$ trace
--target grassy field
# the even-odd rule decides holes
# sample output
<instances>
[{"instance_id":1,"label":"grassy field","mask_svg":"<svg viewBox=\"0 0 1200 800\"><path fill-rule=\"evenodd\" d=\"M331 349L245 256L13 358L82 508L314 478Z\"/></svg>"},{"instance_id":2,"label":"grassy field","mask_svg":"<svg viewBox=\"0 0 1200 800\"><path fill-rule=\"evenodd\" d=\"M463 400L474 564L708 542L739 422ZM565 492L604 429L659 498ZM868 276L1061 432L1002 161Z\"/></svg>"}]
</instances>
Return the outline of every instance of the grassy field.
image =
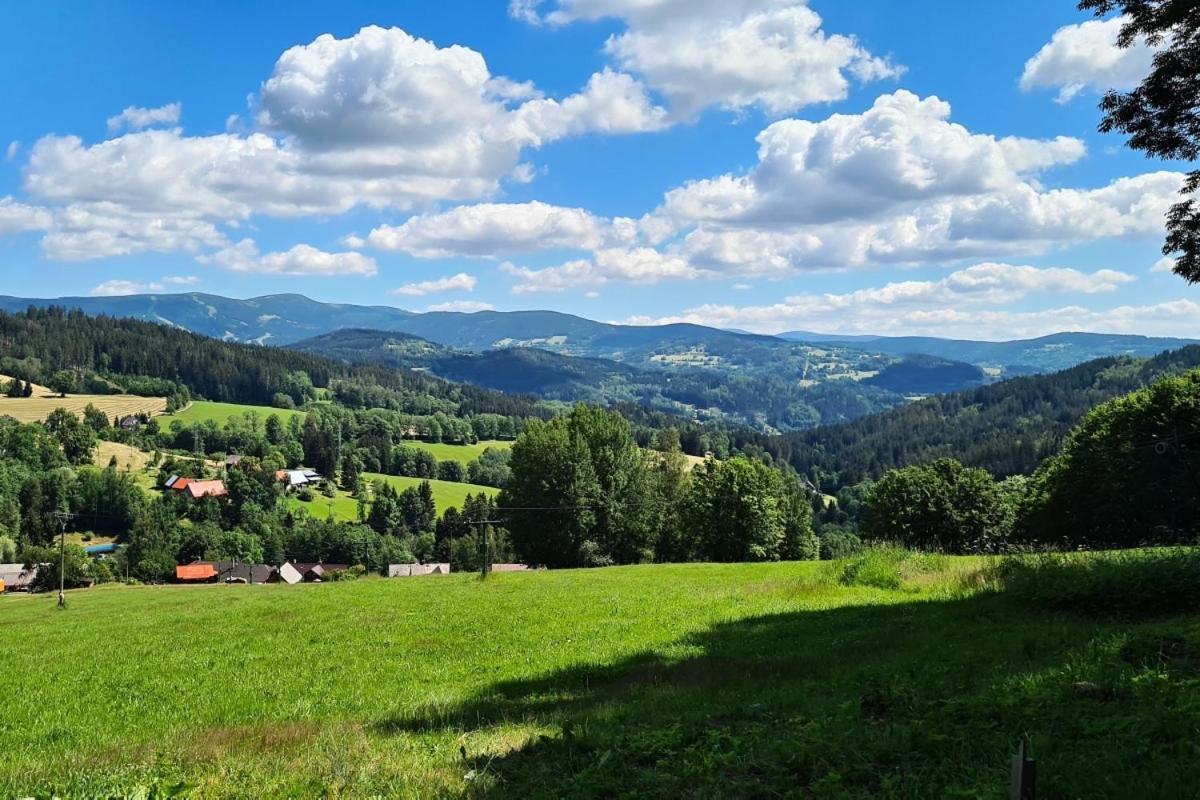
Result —
<instances>
[{"instance_id":1,"label":"grassy field","mask_svg":"<svg viewBox=\"0 0 1200 800\"><path fill-rule=\"evenodd\" d=\"M63 398L48 392L38 393L28 398L18 398L0 397L0 416L10 416L22 422L42 421L57 408L65 408L79 416L90 403L105 413L111 420L116 416L125 416L141 413L152 415L162 413L166 407L166 398L151 398L128 395L95 395L73 394Z\"/></svg>"},{"instance_id":2,"label":"grassy field","mask_svg":"<svg viewBox=\"0 0 1200 800\"><path fill-rule=\"evenodd\" d=\"M416 447L429 452L439 461L456 461L464 465L477 458L486 448L506 449L511 448L513 442L497 440L481 441L475 444L461 445L438 443L430 443L414 440L404 440L401 444Z\"/></svg>"},{"instance_id":3,"label":"grassy field","mask_svg":"<svg viewBox=\"0 0 1200 800\"><path fill-rule=\"evenodd\" d=\"M0 675L4 676L6 712L0 724L0 796L160 796L179 783L202 797L368 796L581 797L789 796L825 798L1007 797L1010 755L1025 735L1038 761L1039 797L1166 798L1194 796L1200 773L1195 734L1200 725L1200 622L1193 612L1126 617L1038 610L979 581L979 559L928 558L892 570L874 565L787 564L654 566L495 575L484 583L471 575L297 586L107 587L71 593L66 612L56 612L52 596L0 596Z\"/></svg>"},{"instance_id":4,"label":"grassy field","mask_svg":"<svg viewBox=\"0 0 1200 800\"><path fill-rule=\"evenodd\" d=\"M358 515L358 501L345 492L338 489L335 497L331 499L319 493L314 493L314 498L309 502L302 501L293 496L288 498L287 503L292 507L306 509L314 518L323 519L329 518L331 505L335 519L356 520ZM468 494L475 495L481 492L491 495L497 494L498 490L491 487L429 479L439 517L450 506L461 509ZM424 479L368 473L364 473L364 479L371 483L380 480L389 483L399 490L418 486Z\"/></svg>"},{"instance_id":5,"label":"grassy field","mask_svg":"<svg viewBox=\"0 0 1200 800\"><path fill-rule=\"evenodd\" d=\"M222 425L232 417L236 417L250 411L256 412L264 422L269 415L275 414L285 423L292 417L297 416L303 418L306 412L263 406L257 406L207 401L193 401L190 405L176 413L164 415L160 420L160 424L167 426L175 420L190 424L209 421Z\"/></svg>"}]
</instances>

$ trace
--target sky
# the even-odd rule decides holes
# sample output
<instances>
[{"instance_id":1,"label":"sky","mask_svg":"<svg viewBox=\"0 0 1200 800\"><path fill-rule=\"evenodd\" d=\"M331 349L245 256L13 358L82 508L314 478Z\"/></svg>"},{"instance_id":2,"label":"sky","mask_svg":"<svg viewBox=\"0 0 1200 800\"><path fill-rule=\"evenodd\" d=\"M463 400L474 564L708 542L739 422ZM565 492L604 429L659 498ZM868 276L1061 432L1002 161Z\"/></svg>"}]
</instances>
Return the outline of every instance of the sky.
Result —
<instances>
[{"instance_id":1,"label":"sky","mask_svg":"<svg viewBox=\"0 0 1200 800\"><path fill-rule=\"evenodd\" d=\"M1067 330L1200 336L1200 291L1173 275L1161 251L1163 220L1189 165L1150 160L1126 148L1121 135L1097 133L1102 91L1132 88L1150 68L1150 47L1116 48L1120 18L1092 19L1067 0L1014 0L1001 4L876 0L516 0L118 4L73 0L0 4L0 158L0 294L43 297L196 291L238 297L297 292L322 301L396 306L414 311L552 309L600 320L638 324L681 321L760 332L805 331L1009 339Z\"/></svg>"}]
</instances>

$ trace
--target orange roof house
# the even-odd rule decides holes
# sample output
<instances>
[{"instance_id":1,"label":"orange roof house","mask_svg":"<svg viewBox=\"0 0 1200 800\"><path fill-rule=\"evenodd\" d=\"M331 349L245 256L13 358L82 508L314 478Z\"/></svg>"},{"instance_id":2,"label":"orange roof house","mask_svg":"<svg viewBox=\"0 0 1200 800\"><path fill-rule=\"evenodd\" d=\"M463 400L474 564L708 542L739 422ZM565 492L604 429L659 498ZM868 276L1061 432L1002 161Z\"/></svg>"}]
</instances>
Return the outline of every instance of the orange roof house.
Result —
<instances>
[{"instance_id":1,"label":"orange roof house","mask_svg":"<svg viewBox=\"0 0 1200 800\"><path fill-rule=\"evenodd\" d=\"M206 497L223 497L228 494L223 482L219 480L192 480L186 486L184 490L187 496L193 500L197 500Z\"/></svg>"},{"instance_id":2,"label":"orange roof house","mask_svg":"<svg viewBox=\"0 0 1200 800\"><path fill-rule=\"evenodd\" d=\"M208 563L198 562L185 565L180 565L176 567L176 580L186 582L202 582L214 580L217 574L214 564Z\"/></svg>"}]
</instances>

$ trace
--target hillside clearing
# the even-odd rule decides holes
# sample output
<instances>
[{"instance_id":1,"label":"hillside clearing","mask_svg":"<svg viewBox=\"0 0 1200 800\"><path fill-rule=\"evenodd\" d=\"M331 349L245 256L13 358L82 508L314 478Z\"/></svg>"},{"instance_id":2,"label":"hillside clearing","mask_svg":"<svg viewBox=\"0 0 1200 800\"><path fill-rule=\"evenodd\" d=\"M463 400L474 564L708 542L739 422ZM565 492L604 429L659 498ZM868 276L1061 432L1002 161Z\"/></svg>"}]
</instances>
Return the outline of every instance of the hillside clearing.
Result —
<instances>
[{"instance_id":1,"label":"hillside clearing","mask_svg":"<svg viewBox=\"0 0 1200 800\"><path fill-rule=\"evenodd\" d=\"M483 493L493 497L499 490L492 487L464 483L371 473L364 473L362 477L370 485L379 480L389 483L399 491L417 487L426 480L430 483L437 512L439 517L450 507L462 508L467 496ZM288 507L307 510L316 519L328 519L331 511L335 519L345 521L358 520L358 500L339 488L332 499L320 493L314 493L312 501L302 501L294 495L287 497Z\"/></svg>"},{"instance_id":2,"label":"hillside clearing","mask_svg":"<svg viewBox=\"0 0 1200 800\"><path fill-rule=\"evenodd\" d=\"M844 584L830 564L685 565L495 575L485 583L470 575L297 586L109 587L71 593L67 612L57 612L51 596L0 597L0 625L11 633L0 657L11 723L0 726L0 796L144 794L182 782L204 797L324 795L586 797L630 796L1005 797L1011 752L1026 734L1038 759L1039 797L1188 797L1200 775L1191 745L1200 717L1200 625L1192 615L1118 619L1033 612L1001 594L964 591L980 559L922 560L899 591ZM1169 640L1170 661L1153 658Z\"/></svg>"},{"instance_id":3,"label":"hillside clearing","mask_svg":"<svg viewBox=\"0 0 1200 800\"><path fill-rule=\"evenodd\" d=\"M285 424L293 417L304 418L306 412L294 410L270 407L197 400L192 402L185 408L171 414L164 415L159 423L168 427L172 421L178 420L183 423L194 424L211 421L223 426L229 419L241 416L248 412L255 412L263 423L270 415L277 415Z\"/></svg>"}]
</instances>

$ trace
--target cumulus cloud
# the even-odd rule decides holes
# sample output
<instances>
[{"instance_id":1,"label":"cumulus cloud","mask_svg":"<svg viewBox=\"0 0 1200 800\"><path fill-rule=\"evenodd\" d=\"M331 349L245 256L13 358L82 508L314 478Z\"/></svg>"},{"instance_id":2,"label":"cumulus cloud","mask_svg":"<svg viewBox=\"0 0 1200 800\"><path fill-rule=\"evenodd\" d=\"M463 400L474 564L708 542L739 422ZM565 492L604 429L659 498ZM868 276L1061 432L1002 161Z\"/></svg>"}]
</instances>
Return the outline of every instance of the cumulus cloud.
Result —
<instances>
[{"instance_id":1,"label":"cumulus cloud","mask_svg":"<svg viewBox=\"0 0 1200 800\"><path fill-rule=\"evenodd\" d=\"M891 282L881 286L844 293L803 293L785 298L782 302L763 306L705 305L663 318L634 317L626 321L632 324L662 324L670 322L689 322L720 327L735 327L762 332L777 332L798 328L843 333L902 333L969 337L1037 335L1058 330L1133 330L1150 316L1149 310L1094 312L1074 306L1043 311L1014 311L996 307L1019 300L1057 294L1110 294L1136 278L1125 273L1106 269L1088 273L1068 268L1047 268L999 263L982 263L950 273L940 280ZM1188 316L1171 311L1172 326ZM1191 314L1200 313L1200 305L1193 304Z\"/></svg>"},{"instance_id":2,"label":"cumulus cloud","mask_svg":"<svg viewBox=\"0 0 1200 800\"><path fill-rule=\"evenodd\" d=\"M456 291L473 291L477 283L477 279L474 276L461 272L451 276L432 280L410 283L393 290L393 294L405 296L422 296L428 294Z\"/></svg>"},{"instance_id":3,"label":"cumulus cloud","mask_svg":"<svg viewBox=\"0 0 1200 800\"><path fill-rule=\"evenodd\" d=\"M107 128L110 133L115 133L123 129L134 130L139 130L156 125L172 125L178 123L181 115L181 103L176 102L155 108L148 108L132 106L127 107L117 115L107 118Z\"/></svg>"},{"instance_id":4,"label":"cumulus cloud","mask_svg":"<svg viewBox=\"0 0 1200 800\"><path fill-rule=\"evenodd\" d=\"M430 312L452 312L471 313L475 312L493 310L494 306L486 302L461 300L429 305L426 310Z\"/></svg>"},{"instance_id":5,"label":"cumulus cloud","mask_svg":"<svg viewBox=\"0 0 1200 800\"><path fill-rule=\"evenodd\" d=\"M1168 273L1174 271L1176 264L1176 259L1168 256L1164 256L1155 262L1150 271L1156 273Z\"/></svg>"},{"instance_id":6,"label":"cumulus cloud","mask_svg":"<svg viewBox=\"0 0 1200 800\"><path fill-rule=\"evenodd\" d=\"M301 276L351 276L370 277L377 274L377 265L373 259L356 252L326 252L306 244L299 244L286 251L260 254L256 243L249 239L243 239L237 243L224 248L209 256L203 256L198 259L204 263L210 263L237 272Z\"/></svg>"},{"instance_id":7,"label":"cumulus cloud","mask_svg":"<svg viewBox=\"0 0 1200 800\"><path fill-rule=\"evenodd\" d=\"M509 14L525 21L562 25L578 20L613 18L623 21L627 30L607 39L604 50L622 69L642 77L653 89L668 98L674 115L686 118L711 105L734 110L756 105L777 116L808 105L844 99L848 92L851 77L862 82L897 76L903 71L885 59L872 55L851 36L823 32L821 18L800 0L559 0L548 14L539 15L539 3L528 0L512 0Z\"/></svg>"},{"instance_id":8,"label":"cumulus cloud","mask_svg":"<svg viewBox=\"0 0 1200 800\"><path fill-rule=\"evenodd\" d=\"M12 140L7 146L5 152L5 160L10 161L14 160L21 148L21 142L17 140Z\"/></svg>"},{"instance_id":9,"label":"cumulus cloud","mask_svg":"<svg viewBox=\"0 0 1200 800\"><path fill-rule=\"evenodd\" d=\"M47 209L18 202L10 196L0 198L0 235L12 234L30 231L43 230L51 227L52 215Z\"/></svg>"},{"instance_id":10,"label":"cumulus cloud","mask_svg":"<svg viewBox=\"0 0 1200 800\"><path fill-rule=\"evenodd\" d=\"M120 296L162 292L170 287L189 286L199 283L199 279L194 276L168 276L159 281L143 282L115 279L104 282L96 286L88 293L92 296Z\"/></svg>"},{"instance_id":11,"label":"cumulus cloud","mask_svg":"<svg viewBox=\"0 0 1200 800\"><path fill-rule=\"evenodd\" d=\"M720 274L783 275L799 270L842 269L881 264L911 264L1036 253L1050 248L1112 237L1161 234L1166 211L1175 200L1183 175L1164 171L1122 178L1097 188L1045 189L1041 172L1080 159L1086 150L1079 140L1067 137L1039 140L978 134L950 120L950 105L935 97L921 98L904 90L878 98L870 109L857 115L834 115L823 121L783 120L768 126L759 136L758 163L747 172L694 181L668 192L661 206L638 222L643 237L688 260L695 268Z\"/></svg>"},{"instance_id":12,"label":"cumulus cloud","mask_svg":"<svg viewBox=\"0 0 1200 800\"><path fill-rule=\"evenodd\" d=\"M1044 46L1026 62L1020 80L1021 89L1027 91L1039 88L1058 88L1057 102L1065 103L1086 89L1101 92L1111 89L1127 90L1137 86L1150 70L1155 51L1140 39L1128 48L1120 48L1117 43L1120 30L1127 21L1126 17L1114 17L1107 20L1091 20L1059 28Z\"/></svg>"},{"instance_id":13,"label":"cumulus cloud","mask_svg":"<svg viewBox=\"0 0 1200 800\"><path fill-rule=\"evenodd\" d=\"M457 207L445 212L415 216L399 226L380 226L371 231L365 243L380 250L397 251L423 258L445 258L457 256L487 257L559 249L596 249L606 240L621 237L617 227L583 209L561 207L535 201L518 204L480 204ZM623 227L632 228L632 220Z\"/></svg>"},{"instance_id":14,"label":"cumulus cloud","mask_svg":"<svg viewBox=\"0 0 1200 800\"><path fill-rule=\"evenodd\" d=\"M559 265L540 269L518 266L508 262L501 265L501 271L518 279L512 290L516 294L545 292L560 292L582 286L603 284L614 280L635 283L653 283L670 279L694 279L705 274L680 257L647 247L633 248L614 248L598 250L588 258L572 260Z\"/></svg>"},{"instance_id":15,"label":"cumulus cloud","mask_svg":"<svg viewBox=\"0 0 1200 800\"><path fill-rule=\"evenodd\" d=\"M442 47L395 28L368 27L342 40L328 34L283 52L252 103L257 130L188 137L179 128L138 130L152 124L178 121L178 103L158 109L129 108L113 119L116 128L131 131L91 145L76 136L46 135L33 146L23 180L27 193L39 200L88 213L102 206L105 218L154 216L190 251L213 244L210 227L236 225L254 215L289 217L340 214L360 206L411 211L442 201L469 201L495 194L504 179L529 179L533 170L521 161L522 152L571 135L655 130L665 125L665 112L650 102L643 87L629 76L608 70L596 74L580 92L558 100L544 97L531 85L492 75L480 53L459 45ZM93 257L162 250L168 238L150 230L151 238L138 244L136 223L117 241L95 235ZM69 236L46 246L62 258L83 252ZM198 234L189 239L178 234L189 228Z\"/></svg>"}]
</instances>

